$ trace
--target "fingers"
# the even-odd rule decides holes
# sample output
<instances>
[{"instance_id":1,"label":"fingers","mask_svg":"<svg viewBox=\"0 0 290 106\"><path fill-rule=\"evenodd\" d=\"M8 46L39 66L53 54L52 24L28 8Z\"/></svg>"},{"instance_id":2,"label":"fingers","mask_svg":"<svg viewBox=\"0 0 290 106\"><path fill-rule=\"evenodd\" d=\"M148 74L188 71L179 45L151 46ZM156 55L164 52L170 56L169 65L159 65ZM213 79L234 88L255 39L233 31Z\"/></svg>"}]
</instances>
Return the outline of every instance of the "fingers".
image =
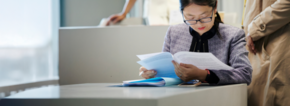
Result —
<instances>
[{"instance_id":1,"label":"fingers","mask_svg":"<svg viewBox=\"0 0 290 106\"><path fill-rule=\"evenodd\" d=\"M253 42L250 42L251 48L252 53L256 54L255 46L254 46Z\"/></svg>"},{"instance_id":2,"label":"fingers","mask_svg":"<svg viewBox=\"0 0 290 106\"><path fill-rule=\"evenodd\" d=\"M182 80L185 81L184 77L185 79L184 75L178 70L176 69L174 70L176 75Z\"/></svg>"},{"instance_id":3,"label":"fingers","mask_svg":"<svg viewBox=\"0 0 290 106\"><path fill-rule=\"evenodd\" d=\"M188 81L186 80L187 76L186 74L183 74L184 70L183 71L183 66L181 66L182 62L180 65L176 62L173 60L172 63L174 64L175 70L174 70L176 75L182 80L184 81ZM183 63L183 65L184 65L184 64Z\"/></svg>"},{"instance_id":4,"label":"fingers","mask_svg":"<svg viewBox=\"0 0 290 106\"><path fill-rule=\"evenodd\" d=\"M247 35L247 45L249 49L250 52L255 54L256 56L256 52L257 52L255 48L255 46L252 39L250 35Z\"/></svg>"},{"instance_id":5,"label":"fingers","mask_svg":"<svg viewBox=\"0 0 290 106\"><path fill-rule=\"evenodd\" d=\"M180 78L182 77L182 73L181 73L177 70L176 69L174 70L176 75Z\"/></svg>"},{"instance_id":6,"label":"fingers","mask_svg":"<svg viewBox=\"0 0 290 106\"><path fill-rule=\"evenodd\" d=\"M180 66L177 62L176 63L173 59L172 62L175 68L175 71L178 73L175 75L180 75L181 74L180 70Z\"/></svg>"},{"instance_id":7,"label":"fingers","mask_svg":"<svg viewBox=\"0 0 290 106\"><path fill-rule=\"evenodd\" d=\"M113 15L111 16L110 16L106 24L106 26L109 26L110 22L114 20L117 16L118 15Z\"/></svg>"},{"instance_id":8,"label":"fingers","mask_svg":"<svg viewBox=\"0 0 290 106\"><path fill-rule=\"evenodd\" d=\"M110 21L107 21L106 24L106 26L109 26Z\"/></svg>"},{"instance_id":9,"label":"fingers","mask_svg":"<svg viewBox=\"0 0 290 106\"><path fill-rule=\"evenodd\" d=\"M146 79L153 78L154 78L157 73L155 70L148 70L144 67L143 66L139 68L139 73L143 72L141 75L142 77Z\"/></svg>"},{"instance_id":10,"label":"fingers","mask_svg":"<svg viewBox=\"0 0 290 106\"><path fill-rule=\"evenodd\" d=\"M114 15L110 16L106 24L106 26L110 25L111 21L112 23L113 21L114 25L116 20L121 20L118 18L121 16L117 15ZM117 21L117 22L118 22L119 21Z\"/></svg>"},{"instance_id":11,"label":"fingers","mask_svg":"<svg viewBox=\"0 0 290 106\"><path fill-rule=\"evenodd\" d=\"M175 69L179 70L179 64L173 60L172 59L173 66L174 64Z\"/></svg>"},{"instance_id":12,"label":"fingers","mask_svg":"<svg viewBox=\"0 0 290 106\"><path fill-rule=\"evenodd\" d=\"M256 54L256 51L255 46L252 40L251 39L250 45L251 43L251 48L253 53Z\"/></svg>"},{"instance_id":13,"label":"fingers","mask_svg":"<svg viewBox=\"0 0 290 106\"><path fill-rule=\"evenodd\" d=\"M172 62L175 68L174 70L176 75L181 79L182 77L182 73L180 72L178 67L179 67L178 63L173 60L172 61Z\"/></svg>"},{"instance_id":14,"label":"fingers","mask_svg":"<svg viewBox=\"0 0 290 106\"><path fill-rule=\"evenodd\" d=\"M140 67L139 71L142 72L142 71L146 71L148 70L144 67Z\"/></svg>"},{"instance_id":15,"label":"fingers","mask_svg":"<svg viewBox=\"0 0 290 106\"><path fill-rule=\"evenodd\" d=\"M189 68L194 67L192 64L188 64L180 63L180 69L181 67L185 68Z\"/></svg>"},{"instance_id":16,"label":"fingers","mask_svg":"<svg viewBox=\"0 0 290 106\"><path fill-rule=\"evenodd\" d=\"M121 15L117 15L114 19L113 21L112 19L113 24L115 24L123 20L125 18Z\"/></svg>"},{"instance_id":17,"label":"fingers","mask_svg":"<svg viewBox=\"0 0 290 106\"><path fill-rule=\"evenodd\" d=\"M251 41L252 42L248 42L250 43L250 47L249 47L251 52L255 54L256 56L256 52L255 47L253 42Z\"/></svg>"},{"instance_id":18,"label":"fingers","mask_svg":"<svg viewBox=\"0 0 290 106\"><path fill-rule=\"evenodd\" d=\"M115 24L120 21L122 20L118 17L119 18L117 18L113 20L113 24Z\"/></svg>"},{"instance_id":19,"label":"fingers","mask_svg":"<svg viewBox=\"0 0 290 106\"><path fill-rule=\"evenodd\" d=\"M157 73L155 70L147 70L143 72L142 77L146 79L153 78L154 78Z\"/></svg>"}]
</instances>

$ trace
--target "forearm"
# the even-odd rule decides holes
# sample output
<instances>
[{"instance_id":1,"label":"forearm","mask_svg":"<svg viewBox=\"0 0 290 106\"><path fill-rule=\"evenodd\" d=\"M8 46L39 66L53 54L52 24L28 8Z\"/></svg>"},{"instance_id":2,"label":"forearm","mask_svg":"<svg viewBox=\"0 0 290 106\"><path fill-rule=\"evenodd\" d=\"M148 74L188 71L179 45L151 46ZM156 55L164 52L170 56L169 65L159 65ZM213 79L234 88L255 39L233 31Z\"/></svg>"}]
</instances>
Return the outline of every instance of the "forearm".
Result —
<instances>
[{"instance_id":1,"label":"forearm","mask_svg":"<svg viewBox=\"0 0 290 106\"><path fill-rule=\"evenodd\" d=\"M254 41L258 40L263 37L268 35L276 31L282 27L290 22L290 0L278 0L280 1L276 1L275 3L268 7L264 10L257 16L256 16L252 22L252 25L248 27L248 32Z\"/></svg>"},{"instance_id":2,"label":"forearm","mask_svg":"<svg viewBox=\"0 0 290 106\"><path fill-rule=\"evenodd\" d=\"M125 15L130 12L130 11L134 5L136 1L137 0L131 0L127 1L124 7L121 15L127 16Z\"/></svg>"}]
</instances>

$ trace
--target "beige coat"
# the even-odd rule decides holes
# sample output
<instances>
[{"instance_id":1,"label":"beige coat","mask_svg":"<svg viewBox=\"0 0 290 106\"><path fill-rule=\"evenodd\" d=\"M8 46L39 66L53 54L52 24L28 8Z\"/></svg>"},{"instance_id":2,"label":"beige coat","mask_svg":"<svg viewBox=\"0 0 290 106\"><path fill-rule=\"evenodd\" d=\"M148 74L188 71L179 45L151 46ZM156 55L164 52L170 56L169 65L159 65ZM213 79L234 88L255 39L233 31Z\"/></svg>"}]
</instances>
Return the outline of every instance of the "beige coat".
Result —
<instances>
[{"instance_id":1,"label":"beige coat","mask_svg":"<svg viewBox=\"0 0 290 106\"><path fill-rule=\"evenodd\" d=\"M252 67L253 67L252 80L251 84L248 87L248 102L249 106L290 106L290 0L247 0L245 13L244 28L247 35L249 33L253 40L258 53L255 56L253 53L249 53L249 57ZM248 25L253 22L252 26L248 29Z\"/></svg>"}]
</instances>

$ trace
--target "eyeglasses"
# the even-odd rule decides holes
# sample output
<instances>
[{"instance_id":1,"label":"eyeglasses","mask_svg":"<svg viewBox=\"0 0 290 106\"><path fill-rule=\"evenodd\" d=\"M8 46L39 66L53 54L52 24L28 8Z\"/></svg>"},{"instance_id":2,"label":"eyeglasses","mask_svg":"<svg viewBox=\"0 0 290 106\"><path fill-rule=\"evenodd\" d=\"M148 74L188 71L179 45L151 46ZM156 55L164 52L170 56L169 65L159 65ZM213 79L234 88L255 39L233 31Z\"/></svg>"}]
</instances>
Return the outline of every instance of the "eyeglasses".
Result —
<instances>
[{"instance_id":1,"label":"eyeglasses","mask_svg":"<svg viewBox=\"0 0 290 106\"><path fill-rule=\"evenodd\" d=\"M208 17L202 18L198 20L185 20L184 16L183 15L184 21L187 25L193 25L197 24L198 21L202 23L207 23L212 21L212 18L214 9L213 8L211 17Z\"/></svg>"}]
</instances>

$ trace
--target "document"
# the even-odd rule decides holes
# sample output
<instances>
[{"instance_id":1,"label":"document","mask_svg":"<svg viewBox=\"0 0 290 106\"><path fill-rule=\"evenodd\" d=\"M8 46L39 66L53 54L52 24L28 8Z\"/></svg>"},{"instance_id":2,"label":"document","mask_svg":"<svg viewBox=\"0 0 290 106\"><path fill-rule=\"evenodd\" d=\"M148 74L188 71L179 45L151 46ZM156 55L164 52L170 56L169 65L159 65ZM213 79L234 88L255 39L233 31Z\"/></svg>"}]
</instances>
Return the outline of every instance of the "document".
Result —
<instances>
[{"instance_id":1,"label":"document","mask_svg":"<svg viewBox=\"0 0 290 106\"><path fill-rule=\"evenodd\" d=\"M173 55L171 53L167 52L152 53L148 54L138 55L136 56L141 60L137 62L137 63L149 70L153 70L157 71L157 73L156 77L165 77L178 78L174 70L174 66L172 62L172 60L176 61L178 63L191 64L199 68L199 69L220 70L228 70L233 69L233 68L227 65L222 62L211 53L203 53L195 52L181 51L183 52L178 52Z\"/></svg>"},{"instance_id":2,"label":"document","mask_svg":"<svg viewBox=\"0 0 290 106\"><path fill-rule=\"evenodd\" d=\"M133 80L123 81L123 86L158 86L156 87L164 86L177 85L183 83L183 81L181 79L177 78L161 77L157 77L155 78L148 79L138 80Z\"/></svg>"}]
</instances>

